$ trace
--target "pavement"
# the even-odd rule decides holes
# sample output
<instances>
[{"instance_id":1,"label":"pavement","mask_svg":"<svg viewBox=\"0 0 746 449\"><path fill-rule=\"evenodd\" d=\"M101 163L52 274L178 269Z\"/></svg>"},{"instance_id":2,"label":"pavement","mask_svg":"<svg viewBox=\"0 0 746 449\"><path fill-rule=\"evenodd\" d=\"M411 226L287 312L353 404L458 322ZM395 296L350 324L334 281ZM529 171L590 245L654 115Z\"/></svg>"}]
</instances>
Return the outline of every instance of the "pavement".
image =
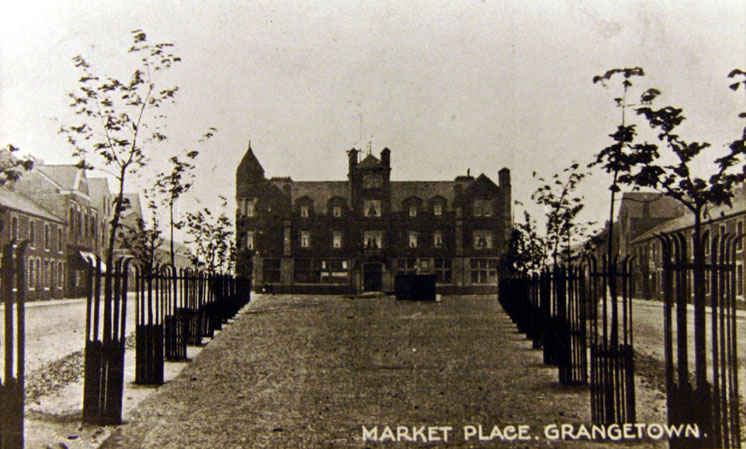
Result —
<instances>
[{"instance_id":1,"label":"pavement","mask_svg":"<svg viewBox=\"0 0 746 449\"><path fill-rule=\"evenodd\" d=\"M622 444L608 439L555 440L552 430L564 425L576 429L590 425L589 388L560 386L556 369L542 365L542 352L533 349L492 296L446 296L438 303L404 302L388 297L355 298L258 294L172 381L150 393L127 416L127 424L108 429L100 448L360 448L432 446L455 447L664 447L665 441L633 440ZM650 386L638 383L638 423L665 423L662 396Z\"/></svg>"}]
</instances>

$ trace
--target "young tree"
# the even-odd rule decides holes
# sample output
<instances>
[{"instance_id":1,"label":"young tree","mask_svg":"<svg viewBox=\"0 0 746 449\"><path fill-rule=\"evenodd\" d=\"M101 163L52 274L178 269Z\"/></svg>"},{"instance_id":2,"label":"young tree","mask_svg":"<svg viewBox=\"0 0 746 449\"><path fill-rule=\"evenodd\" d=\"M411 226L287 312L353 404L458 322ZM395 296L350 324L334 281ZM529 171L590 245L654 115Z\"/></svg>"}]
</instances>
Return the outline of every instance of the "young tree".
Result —
<instances>
[{"instance_id":1,"label":"young tree","mask_svg":"<svg viewBox=\"0 0 746 449\"><path fill-rule=\"evenodd\" d=\"M163 239L157 212L158 208L158 203L154 198L153 193L146 190L144 193L145 200L151 216L150 223L146 223L144 219L139 217L134 227L123 225L120 234L122 246L130 251L146 275L153 273L155 266L163 262L160 257L159 250L163 243Z\"/></svg>"},{"instance_id":2,"label":"young tree","mask_svg":"<svg viewBox=\"0 0 746 449\"><path fill-rule=\"evenodd\" d=\"M193 259L194 266L203 267L211 273L229 270L232 257L232 223L224 211L217 215L205 208L194 213L189 211L186 215L187 232L193 239L191 243L195 244L196 250ZM221 197L222 202L221 209L225 209L227 203L225 198Z\"/></svg>"},{"instance_id":3,"label":"young tree","mask_svg":"<svg viewBox=\"0 0 746 449\"><path fill-rule=\"evenodd\" d=\"M607 256L610 262L615 254L613 243L614 222L616 195L620 190L620 184L632 184L631 170L649 163L657 156L657 149L651 145L634 143L637 132L636 125L627 123L626 114L627 109L636 106L649 104L658 93L654 88L644 92L641 96L639 104L632 104L628 102L628 93L633 86L632 77L644 77L644 69L637 67L632 68L615 68L593 78L594 83L601 83L604 87L608 87L608 82L618 76L624 77L621 83L622 95L614 98L616 106L621 109L621 120L615 132L609 135L614 142L595 155L595 160L589 164L589 169L598 165L607 173L612 174L612 181L610 185L609 227L607 251Z\"/></svg>"},{"instance_id":4,"label":"young tree","mask_svg":"<svg viewBox=\"0 0 746 449\"><path fill-rule=\"evenodd\" d=\"M128 175L133 174L146 165L148 153L153 150L154 145L167 139L162 132L162 123L166 116L160 112L160 107L174 101L179 86L159 87L154 75L169 69L182 59L171 52L172 43L149 44L145 32L136 29L132 34L133 43L128 52L139 58L129 80L120 81L116 78L97 74L83 56L78 55L73 58L75 65L82 72L76 90L69 93L71 107L80 120L77 124L62 126L60 132L66 135L73 148L73 155L80 159L79 167L87 169L98 168L113 175L119 181L109 228L109 243L105 255L107 267L113 267L114 248L119 234L120 220L124 205L124 193ZM111 294L111 276L107 273L105 284L106 297Z\"/></svg>"},{"instance_id":5,"label":"young tree","mask_svg":"<svg viewBox=\"0 0 746 449\"><path fill-rule=\"evenodd\" d=\"M528 212L524 211L524 221L521 223L516 223L511 235L507 259L508 267L512 271L522 275L526 275L540 272L545 267L546 261L546 249L547 245L545 239L538 234L536 222L532 218Z\"/></svg>"},{"instance_id":6,"label":"young tree","mask_svg":"<svg viewBox=\"0 0 746 449\"><path fill-rule=\"evenodd\" d=\"M163 203L168 208L169 216L169 224L170 254L171 264L175 266L174 230L183 228L184 221L175 217L175 205L179 198L183 196L193 185L194 178L192 170L196 167L189 161L192 161L200 154L196 151L187 151L182 158L174 156L169 159L170 171L163 172L159 173L156 179L156 187L158 191L164 198ZM211 127L208 136L211 136L215 130Z\"/></svg>"},{"instance_id":7,"label":"young tree","mask_svg":"<svg viewBox=\"0 0 746 449\"><path fill-rule=\"evenodd\" d=\"M630 173L630 180L639 186L651 187L678 201L692 213L694 218L694 226L692 250L694 262L693 272L695 336L695 377L698 386L706 386L705 293L705 249L702 240L702 222L709 206L726 205L730 207L736 185L743 182L746 175L746 149L743 142L746 137L746 127L740 137L727 146L727 154L713 160L718 169L706 179L698 176L691 171L695 164L702 164L703 151L711 147L710 143L684 140L677 132L677 128L685 119L682 109L671 106L655 109L651 104L636 108L637 113L645 118L652 129L659 131L658 138L660 146L671 153L673 162L664 164L658 157L658 144L646 144L656 149L654 158L644 166ZM742 85L746 88L746 73L737 69L729 73L731 78L741 77L741 79L729 87L735 91ZM658 95L659 91L651 89L652 94L648 94L652 100ZM741 112L738 117L746 119L746 113Z\"/></svg>"},{"instance_id":8,"label":"young tree","mask_svg":"<svg viewBox=\"0 0 746 449\"><path fill-rule=\"evenodd\" d=\"M629 90L633 87L632 78L644 76L644 70L638 66L632 68L615 68L593 78L593 83L601 83L604 87L608 87L607 83L616 77L621 76L622 96L614 98L616 106L621 109L621 120L615 132L611 136L613 143L601 150L595 157L589 168L599 165L607 173L612 174L612 181L609 188L610 196L607 240L607 257L610 274L608 282L609 293L611 300L611 330L610 341L612 345L616 345L618 341L617 278L615 274L616 267L614 259L616 248L614 248L614 222L616 195L620 190L620 184L632 184L631 173L637 167L643 167L657 156L657 150L654 145L633 143L637 133L635 124L627 124L626 109L639 105L628 103ZM657 96L657 91L650 89L641 95L640 104L648 104ZM604 301L603 317L606 324L606 302ZM606 327L604 323L604 340L607 340Z\"/></svg>"},{"instance_id":9,"label":"young tree","mask_svg":"<svg viewBox=\"0 0 746 449\"><path fill-rule=\"evenodd\" d=\"M546 242L551 248L552 263L557 266L562 246L564 244L566 257L570 260L571 244L580 236L572 234L579 229L575 219L584 206L582 196L574 196L575 190L586 174L579 170L579 163L573 163L561 172L553 175L549 183L542 177L537 177L534 171L534 177L544 184L535 191L531 198L544 207L547 215L546 232ZM561 177L566 174L566 178Z\"/></svg>"}]
</instances>

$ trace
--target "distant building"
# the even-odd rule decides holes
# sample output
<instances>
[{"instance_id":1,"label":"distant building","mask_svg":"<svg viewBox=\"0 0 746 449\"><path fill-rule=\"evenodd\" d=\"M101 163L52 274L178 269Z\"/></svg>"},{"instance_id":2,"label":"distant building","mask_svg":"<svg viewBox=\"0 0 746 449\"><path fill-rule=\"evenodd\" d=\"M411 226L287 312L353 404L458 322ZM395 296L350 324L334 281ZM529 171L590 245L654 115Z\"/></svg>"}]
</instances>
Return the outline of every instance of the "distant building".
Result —
<instances>
[{"instance_id":1,"label":"distant building","mask_svg":"<svg viewBox=\"0 0 746 449\"><path fill-rule=\"evenodd\" d=\"M121 213L119 230L120 237L127 229L132 230L138 229L138 222L145 219L141 198L139 193L125 193L124 198L128 205L126 209ZM182 243L175 241L174 246L174 264L177 269L193 267L190 249ZM162 241L155 253L156 263L160 265L171 263L170 246L170 241L164 237L168 235L167 227L168 223L162 223L162 232L161 237ZM115 253L117 257L132 254L127 248L122 247L122 239L120 238L117 243ZM150 223L144 223L147 227Z\"/></svg>"},{"instance_id":2,"label":"distant building","mask_svg":"<svg viewBox=\"0 0 746 449\"><path fill-rule=\"evenodd\" d=\"M269 288L276 292L353 293L364 291L392 291L395 274L415 272L435 274L439 293L476 293L496 291L502 258L506 252L512 226L510 172L506 167L498 172L498 185L484 174L476 178L469 175L456 177L454 181L391 181L391 151L385 147L378 158L369 153L359 162L359 150L353 149L348 152L348 179L343 181L294 181L287 177L267 179L250 145L236 173L237 270L239 274L252 274L256 289Z\"/></svg>"},{"instance_id":3,"label":"distant building","mask_svg":"<svg viewBox=\"0 0 746 449\"><path fill-rule=\"evenodd\" d=\"M89 192L91 205L98 210L99 230L95 245L95 253L103 258L108 247L110 224L111 217L113 213L113 199L110 191L108 182L106 178L89 178L88 181Z\"/></svg>"},{"instance_id":4,"label":"distant building","mask_svg":"<svg viewBox=\"0 0 746 449\"><path fill-rule=\"evenodd\" d=\"M26 268L25 277L25 300L40 300L65 297L65 289L67 258L67 248L65 234L66 221L24 195L4 188L0 188L0 251L4 251L5 246L14 239L19 242L25 239L29 242L25 260Z\"/></svg>"},{"instance_id":5,"label":"distant building","mask_svg":"<svg viewBox=\"0 0 746 449\"><path fill-rule=\"evenodd\" d=\"M65 297L83 297L86 292L85 278L89 265L90 257L97 252L100 229L99 212L91 203L88 186L88 181L85 171L73 165L48 165L41 163L36 163L33 169L25 174L11 187L17 192L23 194L65 220L67 224L65 235L66 249L65 247L67 273L65 291Z\"/></svg>"},{"instance_id":6,"label":"distant building","mask_svg":"<svg viewBox=\"0 0 746 449\"><path fill-rule=\"evenodd\" d=\"M694 226L694 215L688 211L677 218L671 219L654 226L627 242L630 254L635 257L635 269L639 275L635 277L634 292L636 296L648 299L654 299L655 291L661 291L662 273L662 249L660 241L656 236L662 233L679 233L685 235L689 243L689 254L693 257L691 249ZM727 234L739 235L744 233L744 222L746 218L746 195L742 186L736 192L732 207L725 205L710 208L702 224L702 234L705 245L705 256L709 257L709 248L711 239L715 236L722 236ZM736 292L739 302L739 307L744 307L744 292L745 288L744 265L746 258L744 251L744 240L742 239L736 247ZM708 274L705 289L708 296L710 291L709 278Z\"/></svg>"},{"instance_id":7,"label":"distant building","mask_svg":"<svg viewBox=\"0 0 746 449\"><path fill-rule=\"evenodd\" d=\"M682 216L685 212L685 207L679 201L657 192L623 192L618 217L619 234L620 238L618 251L620 255L624 256L632 254L631 242L637 237L656 226Z\"/></svg>"}]
</instances>

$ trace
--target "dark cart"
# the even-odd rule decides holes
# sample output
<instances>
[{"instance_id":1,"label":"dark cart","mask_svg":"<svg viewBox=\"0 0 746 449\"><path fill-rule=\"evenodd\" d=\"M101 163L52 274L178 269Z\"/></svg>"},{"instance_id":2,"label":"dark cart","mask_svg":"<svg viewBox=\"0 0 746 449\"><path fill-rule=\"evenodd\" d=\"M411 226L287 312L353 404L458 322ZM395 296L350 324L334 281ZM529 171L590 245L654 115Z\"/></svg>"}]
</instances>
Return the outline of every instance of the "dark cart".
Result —
<instances>
[{"instance_id":1,"label":"dark cart","mask_svg":"<svg viewBox=\"0 0 746 449\"><path fill-rule=\"evenodd\" d=\"M436 301L436 287L435 289L436 278L434 274L399 274L395 276L395 294L397 300Z\"/></svg>"}]
</instances>

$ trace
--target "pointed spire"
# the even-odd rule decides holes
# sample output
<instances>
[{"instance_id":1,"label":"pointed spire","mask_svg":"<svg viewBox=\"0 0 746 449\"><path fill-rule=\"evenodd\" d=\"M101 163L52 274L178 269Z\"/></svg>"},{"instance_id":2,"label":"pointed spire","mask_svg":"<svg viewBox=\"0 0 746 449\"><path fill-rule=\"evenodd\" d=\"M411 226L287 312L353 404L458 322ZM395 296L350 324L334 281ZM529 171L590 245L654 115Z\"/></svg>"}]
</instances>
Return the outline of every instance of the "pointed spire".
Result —
<instances>
[{"instance_id":1,"label":"pointed spire","mask_svg":"<svg viewBox=\"0 0 746 449\"><path fill-rule=\"evenodd\" d=\"M247 150L240 163L238 166L236 174L237 180L237 189L242 190L248 182L249 183L263 180L265 179L264 170L254 153L251 146L251 142L249 139Z\"/></svg>"}]
</instances>

